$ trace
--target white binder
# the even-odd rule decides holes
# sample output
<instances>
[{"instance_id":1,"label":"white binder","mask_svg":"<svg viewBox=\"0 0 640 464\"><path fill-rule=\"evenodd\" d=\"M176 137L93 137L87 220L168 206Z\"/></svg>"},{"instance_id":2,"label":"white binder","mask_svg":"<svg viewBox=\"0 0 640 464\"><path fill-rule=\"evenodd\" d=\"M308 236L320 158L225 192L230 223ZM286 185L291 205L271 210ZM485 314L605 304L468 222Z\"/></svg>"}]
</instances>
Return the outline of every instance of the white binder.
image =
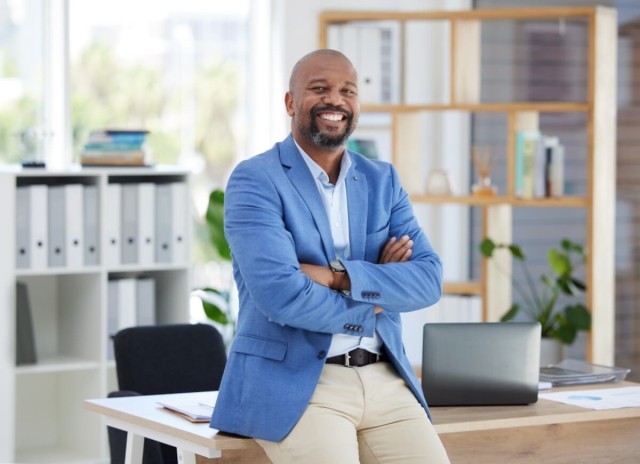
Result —
<instances>
[{"instance_id":1,"label":"white binder","mask_svg":"<svg viewBox=\"0 0 640 464\"><path fill-rule=\"evenodd\" d=\"M84 222L83 218L84 214L84 193L82 184L69 184L65 186L65 224L66 234L65 238L66 242L66 266L72 268L81 268L84 263Z\"/></svg>"},{"instance_id":2,"label":"white binder","mask_svg":"<svg viewBox=\"0 0 640 464\"><path fill-rule=\"evenodd\" d=\"M42 270L48 267L48 246L49 241L48 236L48 185L33 185L29 187L30 193L30 239L31 269L36 270Z\"/></svg>"},{"instance_id":3,"label":"white binder","mask_svg":"<svg viewBox=\"0 0 640 464\"><path fill-rule=\"evenodd\" d=\"M156 325L155 304L155 279L148 277L139 277L137 281L136 297L137 303L137 325Z\"/></svg>"},{"instance_id":4,"label":"white binder","mask_svg":"<svg viewBox=\"0 0 640 464\"><path fill-rule=\"evenodd\" d=\"M137 279L132 277L133 278L123 278L117 280L118 286L118 301L117 305L118 309L118 329L120 330L129 327L135 326L137 322L136 297Z\"/></svg>"},{"instance_id":5,"label":"white binder","mask_svg":"<svg viewBox=\"0 0 640 464\"><path fill-rule=\"evenodd\" d=\"M172 229L173 221L172 217L173 213L171 184L156 184L156 195L155 199L156 205L156 211L155 220L156 224L155 259L157 263L170 263L172 260L172 253L173 249L172 242Z\"/></svg>"},{"instance_id":6,"label":"white binder","mask_svg":"<svg viewBox=\"0 0 640 464\"><path fill-rule=\"evenodd\" d=\"M99 264L99 219L98 214L99 210L98 193L97 186L93 185L88 185L84 187L84 264L87 266L94 266Z\"/></svg>"},{"instance_id":7,"label":"white binder","mask_svg":"<svg viewBox=\"0 0 640 464\"><path fill-rule=\"evenodd\" d=\"M31 258L30 239L31 235L30 228L30 190L28 186L25 186L16 188L16 240L15 244L16 268L29 268L31 265Z\"/></svg>"},{"instance_id":8,"label":"white binder","mask_svg":"<svg viewBox=\"0 0 640 464\"><path fill-rule=\"evenodd\" d=\"M121 264L133 264L138 262L138 239L137 235L138 221L138 189L137 184L122 184L121 201Z\"/></svg>"},{"instance_id":9,"label":"white binder","mask_svg":"<svg viewBox=\"0 0 640 464\"><path fill-rule=\"evenodd\" d=\"M138 202L137 208L138 212L137 230L138 244L138 263L146 265L154 263L155 245L155 183L145 182L138 184L137 198Z\"/></svg>"},{"instance_id":10,"label":"white binder","mask_svg":"<svg viewBox=\"0 0 640 464\"><path fill-rule=\"evenodd\" d=\"M118 295L119 291L118 280L112 279L108 281L107 300L107 328L108 332L107 353L107 359L112 360L114 359L114 353L112 336L116 334L119 328L119 323L118 319L119 313L118 305L119 301Z\"/></svg>"},{"instance_id":11,"label":"white binder","mask_svg":"<svg viewBox=\"0 0 640 464\"><path fill-rule=\"evenodd\" d=\"M120 265L121 247L121 184L115 183L111 183L107 185L106 194L106 217L105 230L106 242L104 246L104 260L107 266L114 267Z\"/></svg>"},{"instance_id":12,"label":"white binder","mask_svg":"<svg viewBox=\"0 0 640 464\"><path fill-rule=\"evenodd\" d=\"M183 264L189 262L189 257L187 251L187 244L189 225L189 209L187 199L187 186L185 182L175 182L171 184L172 195L173 243L172 263Z\"/></svg>"},{"instance_id":13,"label":"white binder","mask_svg":"<svg viewBox=\"0 0 640 464\"><path fill-rule=\"evenodd\" d=\"M65 231L66 221L66 215L65 186L50 186L48 194L48 230L49 236L48 259L49 267L62 267L66 266L66 235Z\"/></svg>"}]
</instances>

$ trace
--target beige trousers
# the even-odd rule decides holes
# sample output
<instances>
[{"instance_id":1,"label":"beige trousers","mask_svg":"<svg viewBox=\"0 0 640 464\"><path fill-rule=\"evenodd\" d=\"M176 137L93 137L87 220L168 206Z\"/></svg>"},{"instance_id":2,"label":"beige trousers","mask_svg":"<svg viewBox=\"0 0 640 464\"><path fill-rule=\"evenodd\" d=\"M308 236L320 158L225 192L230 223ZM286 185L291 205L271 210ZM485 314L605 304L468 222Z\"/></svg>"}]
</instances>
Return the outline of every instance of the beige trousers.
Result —
<instances>
[{"instance_id":1,"label":"beige trousers","mask_svg":"<svg viewBox=\"0 0 640 464\"><path fill-rule=\"evenodd\" d=\"M385 361L358 368L353 368L329 364L324 367L319 383L304 414L289 435L281 442L256 440L274 464L391 464L433 464L450 463L446 452L424 410L392 366Z\"/></svg>"}]
</instances>

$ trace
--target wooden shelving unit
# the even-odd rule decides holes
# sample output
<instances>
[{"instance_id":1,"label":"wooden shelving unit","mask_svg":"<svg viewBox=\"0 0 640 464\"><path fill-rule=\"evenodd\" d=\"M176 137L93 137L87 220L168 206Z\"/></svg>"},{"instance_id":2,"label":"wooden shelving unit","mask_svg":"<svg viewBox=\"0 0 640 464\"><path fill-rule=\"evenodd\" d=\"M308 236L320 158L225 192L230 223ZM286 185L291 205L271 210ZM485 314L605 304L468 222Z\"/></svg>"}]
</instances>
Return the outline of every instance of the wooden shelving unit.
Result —
<instances>
[{"instance_id":1,"label":"wooden shelving unit","mask_svg":"<svg viewBox=\"0 0 640 464\"><path fill-rule=\"evenodd\" d=\"M586 275L587 285L586 304L592 310L593 328L587 338L586 354L589 360L605 364L614 364L614 273L616 76L617 18L615 9L601 7L546 7L542 8L514 8L455 11L369 11L365 12L335 11L321 13L319 20L319 43L321 47L340 48L331 42L335 29L345 25L393 24L399 35L399 49L395 57L400 76L395 101L362 101L361 113L385 113L390 119L391 159L405 180L424 155L406 154L421 143L416 115L429 113L462 112L470 114L498 113L506 116L506 191L492 197L476 197L469 195L437 197L410 190L413 202L435 205L460 205L480 208L482 212L482 235L503 242L518 241L513 235L512 208L583 208L586 212L586 246L589 251ZM492 21L509 21L514 22L547 21L553 22L578 21L587 28L586 98L580 101L517 101L499 102L481 101L480 84L481 70L480 49L482 28L490 26ZM587 181L584 195L555 198L519 199L515 194L515 136L517 131L537 129L541 113L577 113L586 119L587 147L583 157ZM448 50L449 73L448 92L444 102L417 103L405 100L404 75L411 60L420 60L428 51L407 40L407 28L421 22L437 23L448 30L448 44L437 44ZM504 272L498 272L497 268L511 269L510 258L506 256L483 262L480 282L444 283L445 292L482 295L483 320L495 322L511 303L511 284Z\"/></svg>"}]
</instances>

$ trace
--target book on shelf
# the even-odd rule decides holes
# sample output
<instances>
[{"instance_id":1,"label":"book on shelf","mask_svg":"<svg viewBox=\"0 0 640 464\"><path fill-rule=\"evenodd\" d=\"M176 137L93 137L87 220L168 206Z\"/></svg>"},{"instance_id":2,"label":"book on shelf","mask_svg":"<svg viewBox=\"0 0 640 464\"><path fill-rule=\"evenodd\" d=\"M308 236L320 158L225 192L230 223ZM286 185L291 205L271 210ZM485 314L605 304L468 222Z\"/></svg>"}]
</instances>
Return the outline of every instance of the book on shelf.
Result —
<instances>
[{"instance_id":1,"label":"book on shelf","mask_svg":"<svg viewBox=\"0 0 640 464\"><path fill-rule=\"evenodd\" d=\"M16 365L36 364L37 360L33 324L31 309L28 293L28 289L26 284L19 282L16 285Z\"/></svg>"},{"instance_id":2,"label":"book on shelf","mask_svg":"<svg viewBox=\"0 0 640 464\"><path fill-rule=\"evenodd\" d=\"M91 131L81 153L81 164L84 166L144 166L150 164L150 150L146 142L148 131L143 129L101 129Z\"/></svg>"},{"instance_id":3,"label":"book on shelf","mask_svg":"<svg viewBox=\"0 0 640 464\"><path fill-rule=\"evenodd\" d=\"M546 135L536 130L518 131L515 138L515 196L524 199L558 197L564 195L564 147L556 137Z\"/></svg>"}]
</instances>

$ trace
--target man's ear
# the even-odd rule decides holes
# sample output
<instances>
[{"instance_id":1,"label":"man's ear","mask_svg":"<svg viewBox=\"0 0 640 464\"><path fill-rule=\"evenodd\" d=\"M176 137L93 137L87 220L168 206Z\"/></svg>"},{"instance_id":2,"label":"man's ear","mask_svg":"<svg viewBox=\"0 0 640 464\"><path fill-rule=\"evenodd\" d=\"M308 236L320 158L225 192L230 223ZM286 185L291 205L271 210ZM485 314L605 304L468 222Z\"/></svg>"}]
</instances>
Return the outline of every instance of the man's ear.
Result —
<instances>
[{"instance_id":1,"label":"man's ear","mask_svg":"<svg viewBox=\"0 0 640 464\"><path fill-rule=\"evenodd\" d=\"M287 112L290 117L293 117L295 113L294 108L294 99L292 94L289 90L285 95L285 104Z\"/></svg>"}]
</instances>

